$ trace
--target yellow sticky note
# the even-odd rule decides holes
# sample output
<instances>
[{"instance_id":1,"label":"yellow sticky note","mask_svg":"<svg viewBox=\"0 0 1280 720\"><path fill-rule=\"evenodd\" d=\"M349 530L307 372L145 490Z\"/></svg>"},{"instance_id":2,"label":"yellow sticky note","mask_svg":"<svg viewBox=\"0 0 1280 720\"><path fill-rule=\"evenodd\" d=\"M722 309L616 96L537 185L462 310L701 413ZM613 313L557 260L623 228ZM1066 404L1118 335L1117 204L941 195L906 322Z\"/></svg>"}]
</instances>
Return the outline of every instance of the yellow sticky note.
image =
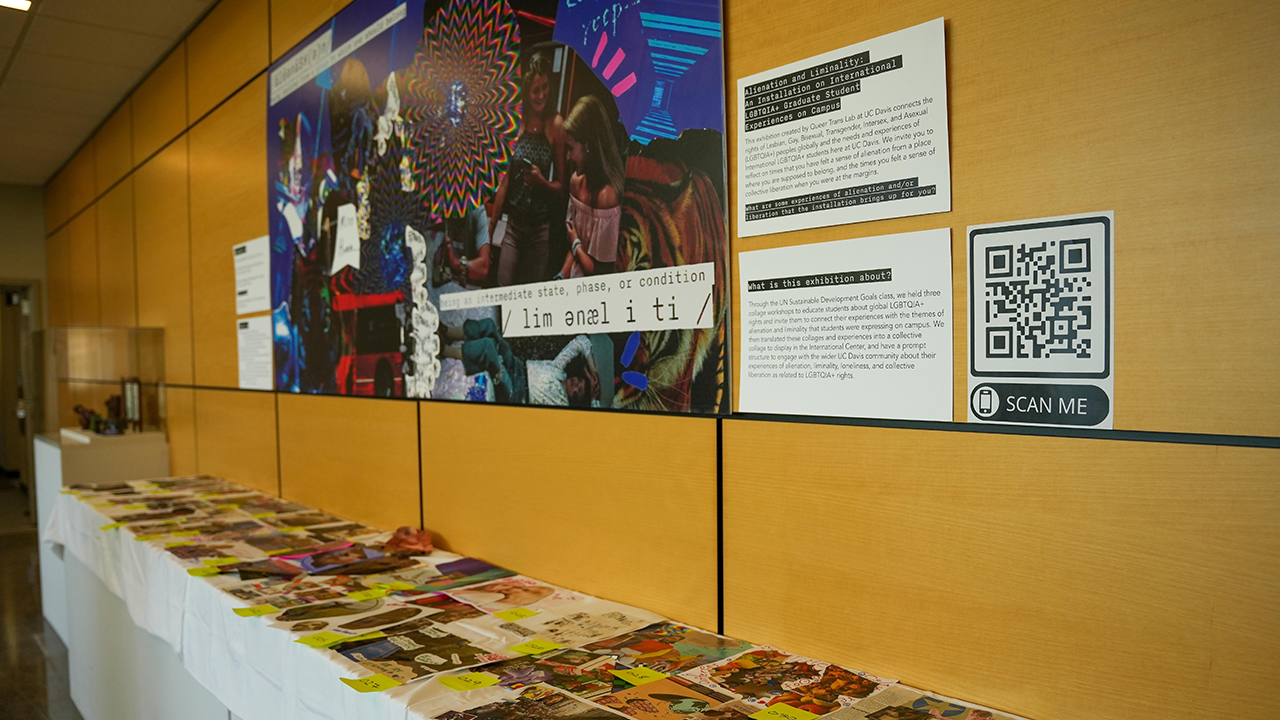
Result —
<instances>
[{"instance_id":1,"label":"yellow sticky note","mask_svg":"<svg viewBox=\"0 0 1280 720\"><path fill-rule=\"evenodd\" d=\"M389 594L387 589L372 589L348 593L346 597L353 600L360 601L370 600L384 597Z\"/></svg>"},{"instance_id":2,"label":"yellow sticky note","mask_svg":"<svg viewBox=\"0 0 1280 720\"><path fill-rule=\"evenodd\" d=\"M170 542L165 543L165 547L174 547L194 545L194 541L186 540L182 541L178 541Z\"/></svg>"},{"instance_id":3,"label":"yellow sticky note","mask_svg":"<svg viewBox=\"0 0 1280 720\"><path fill-rule=\"evenodd\" d=\"M134 504L121 505L122 509L133 510L144 509L147 507L145 503L134 503Z\"/></svg>"},{"instance_id":4,"label":"yellow sticky note","mask_svg":"<svg viewBox=\"0 0 1280 720\"><path fill-rule=\"evenodd\" d=\"M319 648L349 640L350 638L331 632L325 631L306 636L294 641L309 647Z\"/></svg>"},{"instance_id":5,"label":"yellow sticky note","mask_svg":"<svg viewBox=\"0 0 1280 720\"><path fill-rule=\"evenodd\" d=\"M413 590L417 588L417 585L407 582L398 581L390 583L381 583L376 585L376 587L386 588L395 591Z\"/></svg>"},{"instance_id":6,"label":"yellow sticky note","mask_svg":"<svg viewBox=\"0 0 1280 720\"><path fill-rule=\"evenodd\" d=\"M253 514L250 516L256 519L264 518L276 515L279 513L272 511L274 512L266 512Z\"/></svg>"},{"instance_id":7,"label":"yellow sticky note","mask_svg":"<svg viewBox=\"0 0 1280 720\"><path fill-rule=\"evenodd\" d=\"M819 717L819 715L785 704L778 703L768 707L749 716L753 720L812 720Z\"/></svg>"},{"instance_id":8,"label":"yellow sticky note","mask_svg":"<svg viewBox=\"0 0 1280 720\"><path fill-rule=\"evenodd\" d=\"M562 648L563 646L553 642L535 639L508 648L509 651L528 655L539 654Z\"/></svg>"},{"instance_id":9,"label":"yellow sticky note","mask_svg":"<svg viewBox=\"0 0 1280 720\"><path fill-rule=\"evenodd\" d=\"M62 490L61 489L60 494L66 494L70 495L75 494L75 492L71 490Z\"/></svg>"},{"instance_id":10,"label":"yellow sticky note","mask_svg":"<svg viewBox=\"0 0 1280 720\"><path fill-rule=\"evenodd\" d=\"M527 609L528 608L517 608L515 609L496 612L493 615L505 621L512 622L538 615L540 612Z\"/></svg>"},{"instance_id":11,"label":"yellow sticky note","mask_svg":"<svg viewBox=\"0 0 1280 720\"><path fill-rule=\"evenodd\" d=\"M214 505L215 509L222 510L235 510L240 506L233 504L221 504L219 505Z\"/></svg>"},{"instance_id":12,"label":"yellow sticky note","mask_svg":"<svg viewBox=\"0 0 1280 720\"><path fill-rule=\"evenodd\" d=\"M198 567L196 568L192 568L187 571L189 575L200 577L205 577L218 574L221 571L216 567Z\"/></svg>"},{"instance_id":13,"label":"yellow sticky note","mask_svg":"<svg viewBox=\"0 0 1280 720\"><path fill-rule=\"evenodd\" d=\"M269 604L264 604L245 608L235 608L233 612L242 617L254 617L267 615L279 612L279 609Z\"/></svg>"},{"instance_id":14,"label":"yellow sticky note","mask_svg":"<svg viewBox=\"0 0 1280 720\"><path fill-rule=\"evenodd\" d=\"M182 531L178 531L171 533L172 536L177 537L188 537L198 535L200 531L196 530L184 530Z\"/></svg>"},{"instance_id":15,"label":"yellow sticky note","mask_svg":"<svg viewBox=\"0 0 1280 720\"><path fill-rule=\"evenodd\" d=\"M393 679L385 675L379 674L361 679L354 679L342 678L341 681L361 693L378 692L399 686L403 684L399 681Z\"/></svg>"},{"instance_id":16,"label":"yellow sticky note","mask_svg":"<svg viewBox=\"0 0 1280 720\"><path fill-rule=\"evenodd\" d=\"M161 534L139 535L134 537L135 541L147 541L154 540L165 536L162 532Z\"/></svg>"},{"instance_id":17,"label":"yellow sticky note","mask_svg":"<svg viewBox=\"0 0 1280 720\"><path fill-rule=\"evenodd\" d=\"M118 522L102 526L100 529L104 531L116 529L123 526L129 523L125 522Z\"/></svg>"},{"instance_id":18,"label":"yellow sticky note","mask_svg":"<svg viewBox=\"0 0 1280 720\"><path fill-rule=\"evenodd\" d=\"M359 642L386 637L385 633L381 631L372 632L350 637L345 637L342 642Z\"/></svg>"},{"instance_id":19,"label":"yellow sticky note","mask_svg":"<svg viewBox=\"0 0 1280 720\"><path fill-rule=\"evenodd\" d=\"M280 531L286 533L298 532L306 529L301 526L295 526L293 527L281 528Z\"/></svg>"},{"instance_id":20,"label":"yellow sticky note","mask_svg":"<svg viewBox=\"0 0 1280 720\"><path fill-rule=\"evenodd\" d=\"M464 675L439 678L441 684L455 691L464 691L488 687L497 684L498 678L490 674L477 672Z\"/></svg>"},{"instance_id":21,"label":"yellow sticky note","mask_svg":"<svg viewBox=\"0 0 1280 720\"><path fill-rule=\"evenodd\" d=\"M294 550L290 548L281 548L283 549L272 550L265 553L268 556L273 556L287 554Z\"/></svg>"},{"instance_id":22,"label":"yellow sticky note","mask_svg":"<svg viewBox=\"0 0 1280 720\"><path fill-rule=\"evenodd\" d=\"M611 671L612 674L635 686L643 685L648 683L667 678L667 674L646 667L640 666L634 668Z\"/></svg>"},{"instance_id":23,"label":"yellow sticky note","mask_svg":"<svg viewBox=\"0 0 1280 720\"><path fill-rule=\"evenodd\" d=\"M220 558L207 558L202 561L207 565L214 567L219 567L225 565L234 564L240 562L236 557L222 557Z\"/></svg>"}]
</instances>

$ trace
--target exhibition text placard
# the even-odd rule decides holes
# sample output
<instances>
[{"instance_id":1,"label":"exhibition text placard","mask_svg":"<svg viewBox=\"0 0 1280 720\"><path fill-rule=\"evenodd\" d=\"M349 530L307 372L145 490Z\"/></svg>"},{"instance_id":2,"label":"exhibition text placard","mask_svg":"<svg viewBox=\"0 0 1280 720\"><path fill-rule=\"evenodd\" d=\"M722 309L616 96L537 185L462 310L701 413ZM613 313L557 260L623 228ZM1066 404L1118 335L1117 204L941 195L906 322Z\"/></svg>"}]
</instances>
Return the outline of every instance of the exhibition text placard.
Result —
<instances>
[{"instance_id":1,"label":"exhibition text placard","mask_svg":"<svg viewBox=\"0 0 1280 720\"><path fill-rule=\"evenodd\" d=\"M950 210L950 191L944 27L940 19L739 80L738 235L747 236Z\"/></svg>"},{"instance_id":2,"label":"exhibition text placard","mask_svg":"<svg viewBox=\"0 0 1280 720\"><path fill-rule=\"evenodd\" d=\"M739 410L746 412L947 421L952 420L952 309L950 231L946 228L898 235L856 239L739 253L743 324Z\"/></svg>"}]
</instances>

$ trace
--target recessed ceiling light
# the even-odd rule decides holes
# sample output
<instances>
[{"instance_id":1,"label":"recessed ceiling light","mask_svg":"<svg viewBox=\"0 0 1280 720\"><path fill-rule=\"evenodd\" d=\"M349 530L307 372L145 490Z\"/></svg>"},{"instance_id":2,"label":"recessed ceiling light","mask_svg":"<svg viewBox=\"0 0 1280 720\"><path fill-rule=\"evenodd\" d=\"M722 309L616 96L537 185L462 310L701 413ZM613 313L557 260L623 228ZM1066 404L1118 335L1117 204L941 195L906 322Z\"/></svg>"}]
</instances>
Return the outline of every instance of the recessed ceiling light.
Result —
<instances>
[{"instance_id":1,"label":"recessed ceiling light","mask_svg":"<svg viewBox=\"0 0 1280 720\"><path fill-rule=\"evenodd\" d=\"M31 5L31 0L0 0L0 7L6 7L16 9L22 11L28 11Z\"/></svg>"}]
</instances>

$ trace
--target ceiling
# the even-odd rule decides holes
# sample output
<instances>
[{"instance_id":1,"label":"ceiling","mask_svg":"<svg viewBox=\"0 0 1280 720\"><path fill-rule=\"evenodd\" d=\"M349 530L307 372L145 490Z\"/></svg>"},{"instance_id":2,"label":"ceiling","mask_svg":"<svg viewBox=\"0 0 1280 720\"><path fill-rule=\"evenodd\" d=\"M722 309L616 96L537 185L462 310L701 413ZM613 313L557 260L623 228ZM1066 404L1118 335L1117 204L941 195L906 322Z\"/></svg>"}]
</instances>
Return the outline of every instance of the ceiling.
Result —
<instances>
[{"instance_id":1,"label":"ceiling","mask_svg":"<svg viewBox=\"0 0 1280 720\"><path fill-rule=\"evenodd\" d=\"M216 0L36 0L28 13L0 6L0 183L41 185L58 170L143 78L169 52Z\"/></svg>"}]
</instances>

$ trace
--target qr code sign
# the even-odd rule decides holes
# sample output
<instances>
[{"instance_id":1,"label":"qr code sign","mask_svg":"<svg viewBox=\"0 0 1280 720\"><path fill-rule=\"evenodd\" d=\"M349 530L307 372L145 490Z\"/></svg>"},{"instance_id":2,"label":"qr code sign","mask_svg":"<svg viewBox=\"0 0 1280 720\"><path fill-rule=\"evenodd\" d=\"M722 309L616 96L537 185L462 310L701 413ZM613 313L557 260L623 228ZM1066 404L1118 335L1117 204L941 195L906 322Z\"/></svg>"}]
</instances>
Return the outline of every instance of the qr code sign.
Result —
<instances>
[{"instance_id":1,"label":"qr code sign","mask_svg":"<svg viewBox=\"0 0 1280 720\"><path fill-rule=\"evenodd\" d=\"M1088 217L970 230L970 345L972 374L1005 377L1105 377L1110 373L1111 269L1109 217Z\"/></svg>"}]
</instances>

